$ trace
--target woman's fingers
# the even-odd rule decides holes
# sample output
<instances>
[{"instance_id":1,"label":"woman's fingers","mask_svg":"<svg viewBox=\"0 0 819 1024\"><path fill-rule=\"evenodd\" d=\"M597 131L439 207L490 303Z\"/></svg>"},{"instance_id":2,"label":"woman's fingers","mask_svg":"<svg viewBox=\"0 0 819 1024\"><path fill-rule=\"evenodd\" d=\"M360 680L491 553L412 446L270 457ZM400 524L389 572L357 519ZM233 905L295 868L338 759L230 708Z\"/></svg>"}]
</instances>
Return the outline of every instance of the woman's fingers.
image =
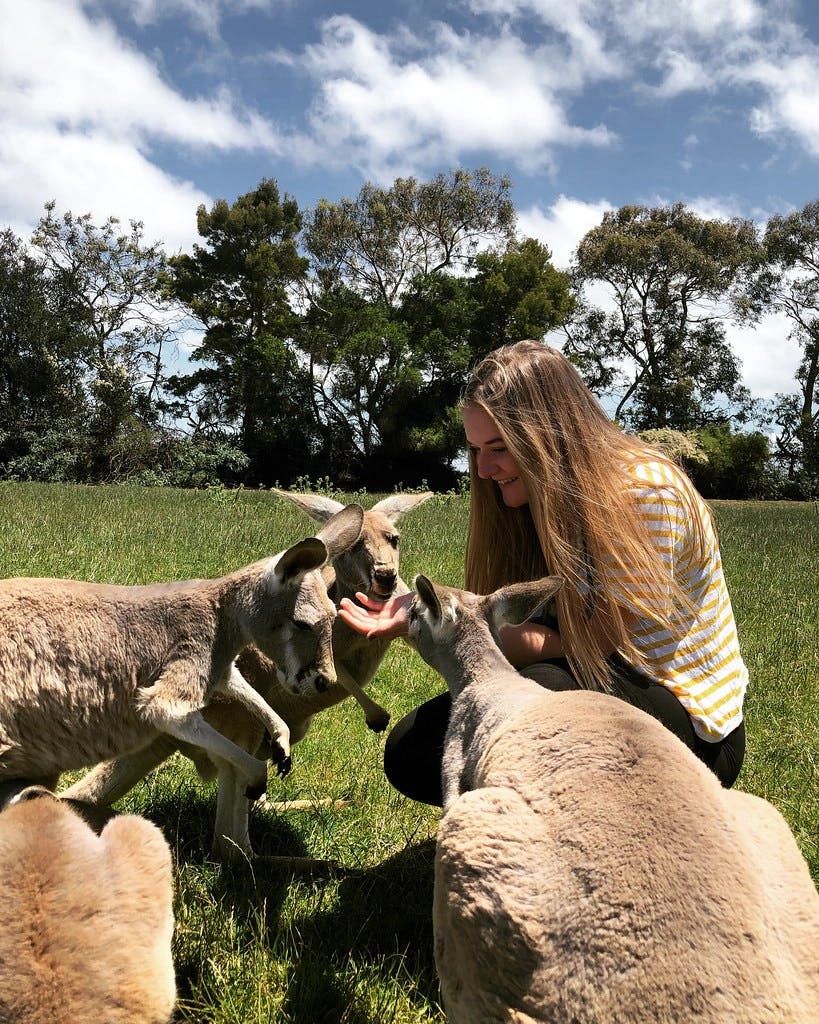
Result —
<instances>
[{"instance_id":1,"label":"woman's fingers","mask_svg":"<svg viewBox=\"0 0 819 1024\"><path fill-rule=\"evenodd\" d=\"M385 602L372 601L364 595L356 594L357 603L347 598L343 598L339 606L339 617L351 628L369 638L378 637L392 638L401 635L406 635L408 622L407 609L408 603L405 599L408 595Z\"/></svg>"},{"instance_id":2,"label":"woman's fingers","mask_svg":"<svg viewBox=\"0 0 819 1024\"><path fill-rule=\"evenodd\" d=\"M378 624L378 616L375 610L369 611L348 598L343 598L340 603L338 613L340 618L350 627L365 636L370 636L373 630Z\"/></svg>"}]
</instances>

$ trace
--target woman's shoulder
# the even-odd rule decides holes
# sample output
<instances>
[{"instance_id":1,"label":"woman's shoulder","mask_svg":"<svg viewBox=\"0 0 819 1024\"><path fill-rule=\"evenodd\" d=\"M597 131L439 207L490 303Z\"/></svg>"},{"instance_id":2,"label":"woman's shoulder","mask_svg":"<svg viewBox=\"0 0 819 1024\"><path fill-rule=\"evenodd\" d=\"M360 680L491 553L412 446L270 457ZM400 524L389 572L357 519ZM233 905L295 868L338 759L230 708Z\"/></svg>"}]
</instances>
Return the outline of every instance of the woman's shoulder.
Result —
<instances>
[{"instance_id":1,"label":"woman's shoulder","mask_svg":"<svg viewBox=\"0 0 819 1024\"><path fill-rule=\"evenodd\" d=\"M632 485L639 489L648 489L680 491L686 489L686 480L681 470L672 463L659 459L645 457L631 459L626 462L626 473Z\"/></svg>"}]
</instances>

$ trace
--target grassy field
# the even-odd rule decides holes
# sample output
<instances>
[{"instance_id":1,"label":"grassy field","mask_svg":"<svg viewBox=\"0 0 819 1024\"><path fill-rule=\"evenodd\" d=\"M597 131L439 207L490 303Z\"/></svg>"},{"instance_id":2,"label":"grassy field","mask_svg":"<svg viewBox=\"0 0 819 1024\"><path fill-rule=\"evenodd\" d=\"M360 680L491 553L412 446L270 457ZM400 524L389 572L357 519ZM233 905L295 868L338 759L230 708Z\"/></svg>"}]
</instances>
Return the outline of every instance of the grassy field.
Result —
<instances>
[{"instance_id":1,"label":"grassy field","mask_svg":"<svg viewBox=\"0 0 819 1024\"><path fill-rule=\"evenodd\" d=\"M176 870L176 958L180 1003L175 1020L204 1024L380 1024L443 1021L432 959L431 911L434 840L439 812L409 802L390 789L381 772L382 738L367 731L359 706L350 701L319 715L306 739L294 748L294 768L287 780L270 779L271 798L347 797L353 802L345 809L278 814L254 812L250 832L261 859L226 871L208 859L214 804L213 786L201 783L186 760L173 758L133 791L118 807L143 814L161 826L174 851ZM819 505L716 503L723 556L751 681L747 702L748 754L737 786L768 798L785 814L819 882L819 596ZM0 541L0 575L62 576L123 583L216 576L276 551L313 532L313 525L290 505L262 492L203 492L1 484L4 529ZM468 498L441 494L402 523L402 574L409 581L417 570L445 583L460 584ZM394 644L371 689L396 719L444 685L403 643ZM290 876L265 857L283 853L331 858L345 866L338 875ZM340 495L370 505L373 495Z\"/></svg>"}]
</instances>

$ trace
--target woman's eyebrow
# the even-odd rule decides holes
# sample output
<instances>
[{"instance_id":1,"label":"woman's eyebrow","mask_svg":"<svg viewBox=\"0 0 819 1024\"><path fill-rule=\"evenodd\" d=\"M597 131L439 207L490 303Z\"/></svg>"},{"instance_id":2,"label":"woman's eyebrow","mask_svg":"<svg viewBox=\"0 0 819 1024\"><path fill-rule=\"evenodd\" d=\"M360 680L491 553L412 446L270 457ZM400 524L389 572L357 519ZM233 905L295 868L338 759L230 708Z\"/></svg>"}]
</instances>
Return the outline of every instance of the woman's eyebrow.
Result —
<instances>
[{"instance_id":1,"label":"woman's eyebrow","mask_svg":"<svg viewBox=\"0 0 819 1024\"><path fill-rule=\"evenodd\" d=\"M480 443L472 442L467 439L468 446L471 448L476 448L490 445L499 443L503 443L501 436L497 436Z\"/></svg>"}]
</instances>

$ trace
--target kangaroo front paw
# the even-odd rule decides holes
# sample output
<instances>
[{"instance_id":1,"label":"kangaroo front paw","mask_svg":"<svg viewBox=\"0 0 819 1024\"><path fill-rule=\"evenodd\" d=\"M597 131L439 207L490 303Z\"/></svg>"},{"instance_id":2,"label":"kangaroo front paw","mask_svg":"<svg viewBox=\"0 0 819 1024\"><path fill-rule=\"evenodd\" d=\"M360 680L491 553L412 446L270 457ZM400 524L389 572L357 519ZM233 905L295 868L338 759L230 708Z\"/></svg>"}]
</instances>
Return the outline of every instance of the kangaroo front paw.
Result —
<instances>
[{"instance_id":1,"label":"kangaroo front paw","mask_svg":"<svg viewBox=\"0 0 819 1024\"><path fill-rule=\"evenodd\" d=\"M270 759L275 766L278 774L283 777L289 773L292 767L292 760L290 754L275 740L271 739Z\"/></svg>"},{"instance_id":2,"label":"kangaroo front paw","mask_svg":"<svg viewBox=\"0 0 819 1024\"><path fill-rule=\"evenodd\" d=\"M390 720L390 716L388 712L384 711L383 713L371 718L366 719L366 722L369 729L377 733L383 732L387 727Z\"/></svg>"}]
</instances>

